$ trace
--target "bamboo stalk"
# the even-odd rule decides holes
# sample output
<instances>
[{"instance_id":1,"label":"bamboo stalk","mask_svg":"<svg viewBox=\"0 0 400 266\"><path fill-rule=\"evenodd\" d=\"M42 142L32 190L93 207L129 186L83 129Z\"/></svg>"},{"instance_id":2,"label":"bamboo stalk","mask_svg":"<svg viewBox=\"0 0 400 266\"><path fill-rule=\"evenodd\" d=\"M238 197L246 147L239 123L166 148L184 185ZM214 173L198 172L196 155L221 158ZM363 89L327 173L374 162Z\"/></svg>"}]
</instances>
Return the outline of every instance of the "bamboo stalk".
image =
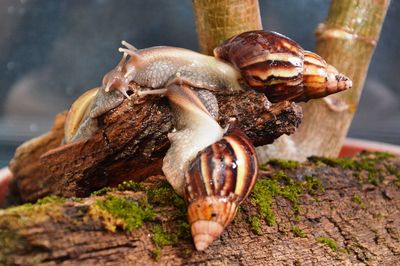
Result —
<instances>
[{"instance_id":1,"label":"bamboo stalk","mask_svg":"<svg viewBox=\"0 0 400 266\"><path fill-rule=\"evenodd\" d=\"M353 79L353 88L329 98L339 100L346 104L348 108L342 111L335 111L334 105L329 105L326 100L315 100L303 105L304 113L304 119L297 132L289 137L283 135L273 146L259 149L263 161L270 157L285 157L294 159L303 160L312 155L327 156L333 157L338 155L347 133L357 107L373 52L377 43L390 0L360 0L356 1L340 0L333 0L326 20L318 26L316 31L317 41L317 52L329 63L333 65L341 72Z\"/></svg>"},{"instance_id":2,"label":"bamboo stalk","mask_svg":"<svg viewBox=\"0 0 400 266\"><path fill-rule=\"evenodd\" d=\"M212 54L213 49L223 41L232 36L245 31L262 29L258 0L193 0L193 5L196 21L196 27L198 34L199 43L201 52L208 54Z\"/></svg>"}]
</instances>

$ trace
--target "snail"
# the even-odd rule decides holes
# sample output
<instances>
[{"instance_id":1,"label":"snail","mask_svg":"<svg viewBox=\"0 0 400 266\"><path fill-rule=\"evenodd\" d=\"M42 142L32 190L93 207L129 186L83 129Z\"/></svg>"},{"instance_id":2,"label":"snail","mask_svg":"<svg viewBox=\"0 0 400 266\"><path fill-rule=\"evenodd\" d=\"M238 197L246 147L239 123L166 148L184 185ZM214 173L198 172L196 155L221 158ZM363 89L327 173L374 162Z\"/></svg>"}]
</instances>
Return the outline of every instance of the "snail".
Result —
<instances>
[{"instance_id":1,"label":"snail","mask_svg":"<svg viewBox=\"0 0 400 266\"><path fill-rule=\"evenodd\" d=\"M187 171L185 175L186 181L185 193L188 204L188 217L191 228L191 232L196 249L200 251L206 249L216 238L220 236L225 228L234 218L239 206L242 202L250 193L255 183L258 173L258 164L255 150L253 145L243 132L234 127L228 130L222 139L199 152L197 156L190 163Z\"/></svg>"},{"instance_id":2,"label":"snail","mask_svg":"<svg viewBox=\"0 0 400 266\"><path fill-rule=\"evenodd\" d=\"M221 235L225 227L234 219L239 205L249 194L255 183L258 172L258 164L255 149L251 142L241 130L231 120L228 129L221 128L209 111L210 107L203 103L208 102L200 93L184 85L173 85L164 90L154 90L148 93L153 94L164 94L168 99L175 115L175 125L176 131L169 134L171 146L163 160L163 171L168 181L177 193L185 198L188 204L188 217L195 246L197 250L205 250L217 237Z\"/></svg>"},{"instance_id":3,"label":"snail","mask_svg":"<svg viewBox=\"0 0 400 266\"><path fill-rule=\"evenodd\" d=\"M241 86L238 81L240 77L240 73L229 64L221 60L218 60L211 56L204 55L187 49L174 47L159 46L138 50L126 41L122 41L123 48L119 48L119 51L123 53L123 57L116 67L104 76L102 83L105 91L118 90L129 99L129 83L134 82L142 87L154 89L161 88L165 88L172 84L185 84L195 88L206 89L211 91L222 90L234 91L241 90Z\"/></svg>"},{"instance_id":4,"label":"snail","mask_svg":"<svg viewBox=\"0 0 400 266\"><path fill-rule=\"evenodd\" d=\"M303 50L300 45L287 37L276 32L256 31L249 31L230 38L214 49L214 56L219 59L224 60L230 63L240 72L246 83L251 88L265 94L271 102L276 102L286 100L298 102L324 97L328 95L342 91L352 87L352 81L347 77L339 72L332 66L328 64L318 54Z\"/></svg>"},{"instance_id":5,"label":"snail","mask_svg":"<svg viewBox=\"0 0 400 266\"><path fill-rule=\"evenodd\" d=\"M87 140L98 128L96 118L102 115L112 109L118 104L119 105L124 100L123 96L116 92L106 93L99 87L97 87L87 91L75 100L68 111L64 125L64 136L63 143L68 143L80 140Z\"/></svg>"},{"instance_id":6,"label":"snail","mask_svg":"<svg viewBox=\"0 0 400 266\"><path fill-rule=\"evenodd\" d=\"M158 46L139 50L127 42L122 41L123 47L118 50L124 54L122 58L115 68L108 72L103 78L101 92L97 94L95 102L96 106L90 115L91 119L97 117L116 107L122 103L124 97L131 99L132 92L138 97L149 94L140 92L144 90L165 89L174 84L180 85L184 84L210 93L202 93L212 102L217 102L212 93L228 93L243 90L253 89L265 94L271 102L287 100L298 102L319 98L350 88L352 84L351 80L327 63L317 54L304 50L294 41L278 33L262 31L249 31L230 38L214 49L214 57L205 55L186 49L174 47ZM80 114L75 115L84 119L72 119L81 121L84 130L75 130L77 136L68 138L71 141L88 138L93 131L95 123L87 120L88 113ZM134 92L130 87L133 83L136 87ZM76 108L82 112L85 108Z\"/></svg>"},{"instance_id":7,"label":"snail","mask_svg":"<svg viewBox=\"0 0 400 266\"><path fill-rule=\"evenodd\" d=\"M66 119L64 125L64 142L67 143L72 141L77 134L78 130L82 129L81 125L88 115L93 103L93 100L98 92L98 88L94 88L87 91L83 94L76 100L74 102L71 106L67 114Z\"/></svg>"},{"instance_id":8,"label":"snail","mask_svg":"<svg viewBox=\"0 0 400 266\"><path fill-rule=\"evenodd\" d=\"M175 131L168 134L171 145L163 160L163 165L162 169L168 181L179 195L183 197L185 193L184 184L185 180L184 175L190 161L196 156L199 151L223 138L224 130L216 121L214 116L210 113L217 113L215 104L207 104L205 99L199 91L196 91L185 85L181 85L171 84L167 89L147 91L143 93L154 94L162 94L167 97L172 109L174 116L174 120Z\"/></svg>"}]
</instances>

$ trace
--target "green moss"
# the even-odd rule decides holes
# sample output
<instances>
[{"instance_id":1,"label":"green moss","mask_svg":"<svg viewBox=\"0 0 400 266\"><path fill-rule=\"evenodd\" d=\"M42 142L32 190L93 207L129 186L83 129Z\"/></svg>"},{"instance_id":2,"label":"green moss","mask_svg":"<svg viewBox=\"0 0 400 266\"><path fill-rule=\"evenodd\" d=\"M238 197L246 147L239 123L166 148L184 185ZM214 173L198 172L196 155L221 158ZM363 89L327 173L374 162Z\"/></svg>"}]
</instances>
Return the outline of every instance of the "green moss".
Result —
<instances>
[{"instance_id":1,"label":"green moss","mask_svg":"<svg viewBox=\"0 0 400 266\"><path fill-rule=\"evenodd\" d=\"M397 186L400 188L400 168L395 165L387 164L385 166L388 171L390 174L395 176L396 177L395 184Z\"/></svg>"},{"instance_id":2,"label":"green moss","mask_svg":"<svg viewBox=\"0 0 400 266\"><path fill-rule=\"evenodd\" d=\"M260 179L256 183L253 189L250 197L252 201L258 206L259 212L259 216L266 221L267 225L271 226L275 224L275 217L271 208L272 202L272 198L277 195L280 189L280 185L276 180Z\"/></svg>"},{"instance_id":3,"label":"green moss","mask_svg":"<svg viewBox=\"0 0 400 266\"><path fill-rule=\"evenodd\" d=\"M313 194L316 192L325 192L325 189L322 184L321 181L313 176L309 175L307 175L304 177L305 181L305 187L308 193Z\"/></svg>"},{"instance_id":4,"label":"green moss","mask_svg":"<svg viewBox=\"0 0 400 266\"><path fill-rule=\"evenodd\" d=\"M284 171L275 172L270 179L258 179L250 196L251 202L258 207L259 216L250 217L248 221L254 232L258 232L257 218L266 221L267 225L271 226L276 223L274 214L272 210L273 197L280 196L288 200L292 203L292 208L296 219L301 210L300 201L299 203L300 196L306 192L313 194L317 191L325 191L320 181L316 178L312 176L305 176L304 181L302 182L296 180L287 175Z\"/></svg>"},{"instance_id":5,"label":"green moss","mask_svg":"<svg viewBox=\"0 0 400 266\"><path fill-rule=\"evenodd\" d=\"M182 216L186 217L186 212L187 210L185 202L180 196L178 196L169 183L163 181L152 187L147 190L146 193L151 204L159 206L170 206L171 204L175 206L177 210L176 216L182 217Z\"/></svg>"},{"instance_id":6,"label":"green moss","mask_svg":"<svg viewBox=\"0 0 400 266\"><path fill-rule=\"evenodd\" d=\"M352 202L353 202L363 207L365 206L364 202L360 196L358 195L354 195L352 198Z\"/></svg>"},{"instance_id":7,"label":"green moss","mask_svg":"<svg viewBox=\"0 0 400 266\"><path fill-rule=\"evenodd\" d=\"M135 182L131 180L127 181L123 181L123 183L119 184L116 189L119 191L132 191L136 192L140 191L144 191L145 189L144 185L141 183Z\"/></svg>"},{"instance_id":8,"label":"green moss","mask_svg":"<svg viewBox=\"0 0 400 266\"><path fill-rule=\"evenodd\" d=\"M344 169L348 169L355 170L356 168L356 161L352 159L348 158L332 158L316 157L312 156L314 157L310 157L311 162L312 161L316 161L321 162L327 165L335 167L340 167Z\"/></svg>"},{"instance_id":9,"label":"green moss","mask_svg":"<svg viewBox=\"0 0 400 266\"><path fill-rule=\"evenodd\" d=\"M353 176L360 177L363 171L367 172L367 179L366 181L374 185L378 185L382 180L383 175L379 175L381 170L378 164L382 163L385 160L390 159L394 157L394 155L389 153L383 152L361 152L356 159L344 158L334 158L312 157L308 158L316 163L321 162L327 165L335 167L340 167L344 169L348 169L353 171ZM391 170L387 169L389 172Z\"/></svg>"},{"instance_id":10,"label":"green moss","mask_svg":"<svg viewBox=\"0 0 400 266\"><path fill-rule=\"evenodd\" d=\"M375 158L376 160L380 161L388 159L391 159L397 157L393 154L388 152L383 152L377 151L373 152L369 151L364 151L360 153L360 157L371 157L371 156Z\"/></svg>"},{"instance_id":11,"label":"green moss","mask_svg":"<svg viewBox=\"0 0 400 266\"><path fill-rule=\"evenodd\" d=\"M301 184L302 183L296 182L294 184L288 185L282 187L280 192L279 195L280 195L292 202L292 208L295 214L299 214L300 210L299 197L302 193L303 195L304 190Z\"/></svg>"},{"instance_id":12,"label":"green moss","mask_svg":"<svg viewBox=\"0 0 400 266\"><path fill-rule=\"evenodd\" d=\"M27 203L13 207L10 207L6 209L7 213L9 214L13 213L17 214L24 215L31 213L34 214L34 213L39 211L40 210L45 210L46 208L45 204L46 205L50 204L59 205L63 204L66 200L66 199L61 197L55 196L51 195L53 196L48 196L37 200L37 202L33 204L31 203Z\"/></svg>"},{"instance_id":13,"label":"green moss","mask_svg":"<svg viewBox=\"0 0 400 266\"><path fill-rule=\"evenodd\" d=\"M306 233L304 232L305 231L296 226L293 226L292 229L293 234L297 237L305 238L306 237Z\"/></svg>"},{"instance_id":14,"label":"green moss","mask_svg":"<svg viewBox=\"0 0 400 266\"><path fill-rule=\"evenodd\" d=\"M162 253L161 249L158 247L156 247L152 252L152 258L153 256L154 260L159 261L161 259Z\"/></svg>"},{"instance_id":15,"label":"green moss","mask_svg":"<svg viewBox=\"0 0 400 266\"><path fill-rule=\"evenodd\" d=\"M277 159L273 159L269 160L268 164L274 165L279 167L283 169L295 169L299 167L300 165L301 164L297 161L289 160L279 159L275 158Z\"/></svg>"},{"instance_id":16,"label":"green moss","mask_svg":"<svg viewBox=\"0 0 400 266\"><path fill-rule=\"evenodd\" d=\"M113 191L114 189L110 187L105 187L103 188L102 188L98 190L91 193L91 196L99 196L107 194L109 192Z\"/></svg>"},{"instance_id":17,"label":"green moss","mask_svg":"<svg viewBox=\"0 0 400 266\"><path fill-rule=\"evenodd\" d=\"M15 254L19 251L24 249L25 243L14 230L11 230L7 228L0 228L0 265L12 265L13 263L12 255Z\"/></svg>"},{"instance_id":18,"label":"green moss","mask_svg":"<svg viewBox=\"0 0 400 266\"><path fill-rule=\"evenodd\" d=\"M256 234L261 235L262 232L261 227L261 221L259 217L260 216L249 216L248 219L249 224L250 222L251 230Z\"/></svg>"},{"instance_id":19,"label":"green moss","mask_svg":"<svg viewBox=\"0 0 400 266\"><path fill-rule=\"evenodd\" d=\"M153 258L157 261L161 258L162 254L161 247L168 245L173 245L177 244L179 239L187 239L191 236L190 232L190 228L189 224L185 221L181 221L177 220L172 227L167 228L162 224L156 224L152 226L150 230L152 233L152 239L156 247L153 251Z\"/></svg>"},{"instance_id":20,"label":"green moss","mask_svg":"<svg viewBox=\"0 0 400 266\"><path fill-rule=\"evenodd\" d=\"M99 196L107 194L108 192L121 191L132 191L136 192L140 191L144 191L145 189L144 185L141 183L140 183L130 180L126 181L124 181L120 184L119 184L115 187L105 187L91 193L92 196Z\"/></svg>"},{"instance_id":21,"label":"green moss","mask_svg":"<svg viewBox=\"0 0 400 266\"><path fill-rule=\"evenodd\" d=\"M167 245L172 245L177 243L178 241L178 237L176 234L172 234L166 231L160 224L157 224L153 226L151 230L152 234L152 239L154 243L155 243L157 247L161 247Z\"/></svg>"},{"instance_id":22,"label":"green moss","mask_svg":"<svg viewBox=\"0 0 400 266\"><path fill-rule=\"evenodd\" d=\"M38 200L36 204L28 203L13 207L6 208L0 216L0 224L6 225L10 228L15 228L15 226L27 226L33 223L39 223L46 220L51 219L60 219L62 216L61 208L62 204L66 200L58 197L51 196Z\"/></svg>"},{"instance_id":23,"label":"green moss","mask_svg":"<svg viewBox=\"0 0 400 266\"><path fill-rule=\"evenodd\" d=\"M113 195L108 195L105 199L97 201L96 206L110 214L113 217L119 220L118 224L122 226L123 229L129 232L136 228L142 227L144 221L151 221L155 219L155 214L153 208L144 200L140 201L140 202L120 197Z\"/></svg>"},{"instance_id":24,"label":"green moss","mask_svg":"<svg viewBox=\"0 0 400 266\"><path fill-rule=\"evenodd\" d=\"M253 203L254 203L258 206L260 218L266 221L267 225L271 226L276 223L274 214L272 210L272 203L273 197L277 196L281 196L285 198L291 202L294 213L298 214L300 210L300 207L298 198L304 191L303 187L301 183L294 180L282 171L279 171L273 175L272 179L263 179L257 180L250 197Z\"/></svg>"},{"instance_id":25,"label":"green moss","mask_svg":"<svg viewBox=\"0 0 400 266\"><path fill-rule=\"evenodd\" d=\"M334 251L338 250L337 249L337 244L335 240L331 238L327 237L317 237L316 240L318 242L324 244L330 248Z\"/></svg>"},{"instance_id":26,"label":"green moss","mask_svg":"<svg viewBox=\"0 0 400 266\"><path fill-rule=\"evenodd\" d=\"M37 200L36 204L40 205L52 203L58 203L60 204L65 203L66 199L58 196L50 195L52 196L43 197L45 198L39 199Z\"/></svg>"}]
</instances>

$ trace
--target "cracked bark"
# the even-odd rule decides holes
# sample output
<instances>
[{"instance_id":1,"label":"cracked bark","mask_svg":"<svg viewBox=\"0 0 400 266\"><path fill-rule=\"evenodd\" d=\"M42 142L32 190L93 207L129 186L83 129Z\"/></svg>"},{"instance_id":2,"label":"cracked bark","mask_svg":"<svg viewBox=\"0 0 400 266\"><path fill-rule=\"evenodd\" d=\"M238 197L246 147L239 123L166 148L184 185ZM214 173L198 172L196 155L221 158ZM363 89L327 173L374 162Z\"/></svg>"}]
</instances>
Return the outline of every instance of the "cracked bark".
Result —
<instances>
[{"instance_id":1,"label":"cracked bark","mask_svg":"<svg viewBox=\"0 0 400 266\"><path fill-rule=\"evenodd\" d=\"M400 172L400 158L384 159L376 165L380 182L377 186L368 183L368 172L363 170L357 172L336 167L329 166L315 160L307 162L296 169L286 170L270 164L261 174L260 179L267 178L283 170L292 178L303 183L305 176L313 176L320 180L325 190L302 194L299 199L300 211L296 216L291 202L279 195L273 199L272 208L276 218L276 225L268 226L262 220L259 234L253 233L248 221L250 215L258 212L251 200L246 200L233 224L229 225L223 235L204 252L195 251L190 237L179 238L177 244L162 246L159 261L155 260L153 255L156 248L152 240L152 226L156 223L162 223L166 228L175 226L177 218L170 214L175 212L175 206L153 206L157 213L156 221L146 222L144 226L129 233L120 229L115 232L106 231L103 221L88 215L90 207L102 197L85 198L80 201L69 201L55 205L42 205L42 216L35 216L17 209L9 209L0 212L0 227L2 233L13 232L13 242L5 248L4 237L0 243L0 260L7 265L55 265L150 265L154 264L191 265L335 265L396 265L400 259L400 190L395 176L388 173L388 166ZM112 192L120 197L138 200L144 196L142 192ZM316 241L316 237L328 237L338 245L336 250ZM300 228L306 233L303 238L295 236L292 230L294 225ZM150 189L161 177L156 177L148 181L147 185ZM354 201L356 194L361 201Z\"/></svg>"},{"instance_id":2,"label":"cracked bark","mask_svg":"<svg viewBox=\"0 0 400 266\"><path fill-rule=\"evenodd\" d=\"M77 196L81 197L89 195L93 191L105 186L116 185L127 179L140 181L151 175L161 174L162 160L169 146L167 135L173 128L173 118L166 99L155 97L148 97L144 103L136 105L126 100L118 107L98 119L100 128L88 141L82 141L60 146L63 135L63 125L66 114L60 114L57 118L52 131L40 137L29 141L18 148L14 157L10 164L10 168L14 175L17 187L12 193L18 193L24 201L32 201L50 194L60 195L67 197ZM264 95L253 92L241 92L236 94L226 95L217 95L219 106L219 122L224 127L230 117L236 117L244 132L248 135L255 145L261 145L271 143L280 135L293 133L299 124L302 117L301 107L287 101L271 105Z\"/></svg>"}]
</instances>

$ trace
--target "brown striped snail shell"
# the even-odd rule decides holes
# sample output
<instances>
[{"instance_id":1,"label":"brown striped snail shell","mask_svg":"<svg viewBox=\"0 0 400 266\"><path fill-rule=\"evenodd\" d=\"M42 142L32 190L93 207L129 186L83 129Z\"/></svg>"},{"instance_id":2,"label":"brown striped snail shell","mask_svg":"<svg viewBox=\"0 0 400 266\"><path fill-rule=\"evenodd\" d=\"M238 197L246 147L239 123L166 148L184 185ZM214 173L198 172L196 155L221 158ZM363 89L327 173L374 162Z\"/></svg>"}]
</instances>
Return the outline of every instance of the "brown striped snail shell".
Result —
<instances>
[{"instance_id":1,"label":"brown striped snail shell","mask_svg":"<svg viewBox=\"0 0 400 266\"><path fill-rule=\"evenodd\" d=\"M246 84L253 89L264 93L270 101L275 102L286 100L297 101L307 101L311 99L320 98L330 94L342 91L351 87L352 83L350 79L337 71L334 67L326 63L321 57L314 53L305 50L297 43L285 36L275 32L257 31L249 31L230 38L214 49L214 55L218 58L230 62L241 74Z\"/></svg>"},{"instance_id":2,"label":"brown striped snail shell","mask_svg":"<svg viewBox=\"0 0 400 266\"><path fill-rule=\"evenodd\" d=\"M255 150L249 139L239 129L234 127L228 131L222 139L202 150L198 154L190 163L186 175L186 189L185 193L188 204L188 217L195 246L197 250L205 250L216 238L220 236L225 228L235 217L238 207L241 203L250 193L255 183L258 172L258 164Z\"/></svg>"}]
</instances>

